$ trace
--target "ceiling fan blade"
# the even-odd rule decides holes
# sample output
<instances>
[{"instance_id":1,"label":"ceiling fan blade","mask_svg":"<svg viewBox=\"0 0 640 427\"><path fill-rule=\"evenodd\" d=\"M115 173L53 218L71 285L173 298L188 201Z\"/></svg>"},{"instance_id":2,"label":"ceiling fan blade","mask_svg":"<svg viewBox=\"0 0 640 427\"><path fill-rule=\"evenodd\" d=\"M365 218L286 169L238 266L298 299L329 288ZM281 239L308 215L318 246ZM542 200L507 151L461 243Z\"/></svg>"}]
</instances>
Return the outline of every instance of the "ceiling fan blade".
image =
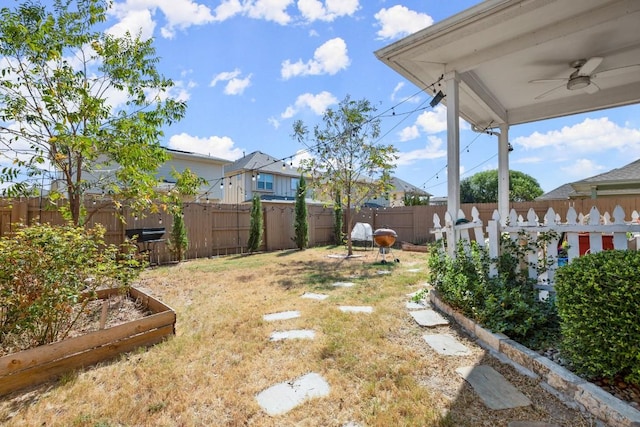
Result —
<instances>
[{"instance_id":1,"label":"ceiling fan blade","mask_svg":"<svg viewBox=\"0 0 640 427\"><path fill-rule=\"evenodd\" d=\"M601 57L590 57L585 63L579 70L578 75L591 75L601 63L604 59Z\"/></svg>"},{"instance_id":2,"label":"ceiling fan blade","mask_svg":"<svg viewBox=\"0 0 640 427\"><path fill-rule=\"evenodd\" d=\"M564 83L561 85L557 86L552 89L545 92L535 97L536 100L542 99L550 95L558 90L562 88L566 88L566 86Z\"/></svg>"},{"instance_id":3,"label":"ceiling fan blade","mask_svg":"<svg viewBox=\"0 0 640 427\"><path fill-rule=\"evenodd\" d=\"M592 80L588 86L584 88L584 92L588 93L589 94L593 94L599 91L600 89L600 87L594 82Z\"/></svg>"},{"instance_id":4,"label":"ceiling fan blade","mask_svg":"<svg viewBox=\"0 0 640 427\"><path fill-rule=\"evenodd\" d=\"M625 66L601 71L592 75L592 78L598 77L599 78L603 78L612 77L631 72L638 71L640 72L640 64L635 64L633 65Z\"/></svg>"},{"instance_id":5,"label":"ceiling fan blade","mask_svg":"<svg viewBox=\"0 0 640 427\"><path fill-rule=\"evenodd\" d=\"M557 78L555 79L538 79L529 81L529 83L546 83L561 82L565 82L568 80L565 78Z\"/></svg>"}]
</instances>

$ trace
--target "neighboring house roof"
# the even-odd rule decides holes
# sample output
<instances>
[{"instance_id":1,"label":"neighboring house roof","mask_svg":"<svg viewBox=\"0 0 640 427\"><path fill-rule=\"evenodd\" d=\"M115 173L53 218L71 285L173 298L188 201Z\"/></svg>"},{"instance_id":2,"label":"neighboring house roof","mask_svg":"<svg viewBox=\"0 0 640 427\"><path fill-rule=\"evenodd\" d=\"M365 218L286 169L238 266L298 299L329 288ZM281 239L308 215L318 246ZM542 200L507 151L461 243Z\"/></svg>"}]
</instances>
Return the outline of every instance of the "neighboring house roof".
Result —
<instances>
[{"instance_id":1,"label":"neighboring house roof","mask_svg":"<svg viewBox=\"0 0 640 427\"><path fill-rule=\"evenodd\" d=\"M421 196L431 196L431 194L401 179L396 177L391 177L391 184L396 191L400 192L404 192L405 194L409 194Z\"/></svg>"},{"instance_id":2,"label":"neighboring house roof","mask_svg":"<svg viewBox=\"0 0 640 427\"><path fill-rule=\"evenodd\" d=\"M574 197L592 197L612 195L627 195L640 194L640 159L635 161L620 168L614 169L608 172L601 174L573 183L572 186L576 193Z\"/></svg>"},{"instance_id":3,"label":"neighboring house roof","mask_svg":"<svg viewBox=\"0 0 640 427\"><path fill-rule=\"evenodd\" d=\"M544 194L535 200L551 200L575 198L594 198L598 196L625 195L633 195L640 194L640 158L638 160L619 168L578 181L564 185Z\"/></svg>"},{"instance_id":4,"label":"neighboring house roof","mask_svg":"<svg viewBox=\"0 0 640 427\"><path fill-rule=\"evenodd\" d=\"M294 167L284 161L259 151L256 151L246 155L225 167L225 175L233 174L235 172L243 171L270 172L276 174L287 176L299 176L300 172Z\"/></svg>"},{"instance_id":5,"label":"neighboring house roof","mask_svg":"<svg viewBox=\"0 0 640 427\"><path fill-rule=\"evenodd\" d=\"M164 147L168 154L172 156L172 158L180 158L184 159L187 158L200 159L219 163L224 164L228 164L233 163L229 160L202 154L173 149L168 148Z\"/></svg>"},{"instance_id":6,"label":"neighboring house roof","mask_svg":"<svg viewBox=\"0 0 640 427\"><path fill-rule=\"evenodd\" d=\"M571 194L574 193L573 187L572 187L571 183L566 183L536 198L537 201L542 200L562 200L569 199Z\"/></svg>"}]
</instances>

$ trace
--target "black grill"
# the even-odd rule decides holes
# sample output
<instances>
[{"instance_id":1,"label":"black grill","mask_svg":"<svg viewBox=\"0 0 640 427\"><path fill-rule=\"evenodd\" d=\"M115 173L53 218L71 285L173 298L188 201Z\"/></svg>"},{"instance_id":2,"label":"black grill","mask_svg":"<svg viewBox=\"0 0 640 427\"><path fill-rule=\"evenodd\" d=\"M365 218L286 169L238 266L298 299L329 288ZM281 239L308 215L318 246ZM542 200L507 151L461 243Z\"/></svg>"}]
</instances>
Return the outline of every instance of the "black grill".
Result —
<instances>
[{"instance_id":1,"label":"black grill","mask_svg":"<svg viewBox=\"0 0 640 427\"><path fill-rule=\"evenodd\" d=\"M165 228L137 228L133 229L125 229L126 236L130 239L134 239L140 243L157 241L161 241L163 236L165 233Z\"/></svg>"}]
</instances>

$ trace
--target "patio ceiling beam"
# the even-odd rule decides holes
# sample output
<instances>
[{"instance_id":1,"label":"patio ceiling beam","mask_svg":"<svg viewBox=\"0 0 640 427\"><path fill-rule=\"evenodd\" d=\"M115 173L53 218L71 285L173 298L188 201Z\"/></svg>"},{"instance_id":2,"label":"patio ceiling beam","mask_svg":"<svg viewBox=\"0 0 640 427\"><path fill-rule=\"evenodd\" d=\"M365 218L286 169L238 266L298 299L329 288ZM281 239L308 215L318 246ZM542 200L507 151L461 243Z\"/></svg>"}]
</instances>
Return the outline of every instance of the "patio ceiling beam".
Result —
<instances>
[{"instance_id":1,"label":"patio ceiling beam","mask_svg":"<svg viewBox=\"0 0 640 427\"><path fill-rule=\"evenodd\" d=\"M496 125L504 123L508 123L508 115L506 110L502 104L498 100L484 85L476 76L472 71L459 75L461 82L470 89L469 95L476 99L477 102L484 106L485 110L491 114ZM489 123L470 123L483 129L489 126ZM469 122L470 118L466 118Z\"/></svg>"}]
</instances>

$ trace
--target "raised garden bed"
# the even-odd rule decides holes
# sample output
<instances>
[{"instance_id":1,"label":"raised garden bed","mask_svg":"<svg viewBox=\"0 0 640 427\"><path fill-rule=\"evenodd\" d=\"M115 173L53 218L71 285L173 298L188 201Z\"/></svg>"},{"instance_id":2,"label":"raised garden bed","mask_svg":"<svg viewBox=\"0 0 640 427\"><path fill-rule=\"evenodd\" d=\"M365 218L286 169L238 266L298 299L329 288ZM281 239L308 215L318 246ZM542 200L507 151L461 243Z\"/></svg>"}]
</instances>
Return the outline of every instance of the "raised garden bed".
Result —
<instances>
[{"instance_id":1,"label":"raised garden bed","mask_svg":"<svg viewBox=\"0 0 640 427\"><path fill-rule=\"evenodd\" d=\"M84 368L115 357L139 347L150 346L162 341L175 334L176 315L174 310L154 298L135 288L131 288L128 293L128 298L136 301L143 309L151 313L144 317L53 343L6 355L0 358L0 395L5 395L18 390L54 379L67 372ZM98 290L98 299L106 299L122 291L116 289Z\"/></svg>"}]
</instances>

